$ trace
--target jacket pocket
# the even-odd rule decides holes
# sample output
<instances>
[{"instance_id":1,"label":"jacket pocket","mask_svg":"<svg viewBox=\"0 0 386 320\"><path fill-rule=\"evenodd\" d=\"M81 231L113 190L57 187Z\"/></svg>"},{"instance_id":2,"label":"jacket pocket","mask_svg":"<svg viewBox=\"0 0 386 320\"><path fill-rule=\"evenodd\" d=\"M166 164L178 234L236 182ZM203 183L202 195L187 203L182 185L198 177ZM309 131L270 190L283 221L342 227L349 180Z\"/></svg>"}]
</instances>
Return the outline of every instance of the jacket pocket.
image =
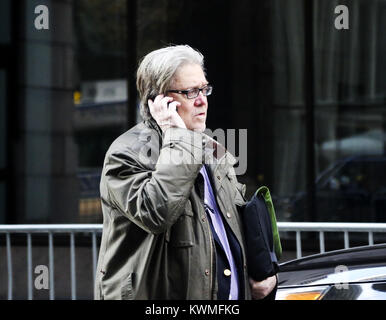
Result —
<instances>
[{"instance_id":1,"label":"jacket pocket","mask_svg":"<svg viewBox=\"0 0 386 320\"><path fill-rule=\"evenodd\" d=\"M133 300L134 298L133 281L134 283L134 273L131 273L123 280L121 288L121 296L122 300Z\"/></svg>"},{"instance_id":2,"label":"jacket pocket","mask_svg":"<svg viewBox=\"0 0 386 320\"><path fill-rule=\"evenodd\" d=\"M191 247L194 245L193 230L193 213L190 201L188 199L185 209L184 213L179 217L175 224L170 227L166 232L166 240L170 246L175 247Z\"/></svg>"}]
</instances>

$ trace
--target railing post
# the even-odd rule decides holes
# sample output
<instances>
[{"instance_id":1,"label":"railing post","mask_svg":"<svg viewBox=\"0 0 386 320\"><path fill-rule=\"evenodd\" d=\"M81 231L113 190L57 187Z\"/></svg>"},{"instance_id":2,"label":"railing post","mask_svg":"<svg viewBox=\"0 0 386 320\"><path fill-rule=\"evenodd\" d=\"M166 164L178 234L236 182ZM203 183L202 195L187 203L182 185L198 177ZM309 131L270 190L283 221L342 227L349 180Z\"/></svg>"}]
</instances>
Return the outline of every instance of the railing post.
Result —
<instances>
[{"instance_id":1,"label":"railing post","mask_svg":"<svg viewBox=\"0 0 386 320\"><path fill-rule=\"evenodd\" d=\"M32 248L31 233L27 233L27 263L28 283L28 300L32 300L33 298L32 278Z\"/></svg>"},{"instance_id":2,"label":"railing post","mask_svg":"<svg viewBox=\"0 0 386 320\"><path fill-rule=\"evenodd\" d=\"M347 230L345 231L344 232L344 245L345 249L348 249L349 247L349 235Z\"/></svg>"},{"instance_id":3,"label":"railing post","mask_svg":"<svg viewBox=\"0 0 386 320\"><path fill-rule=\"evenodd\" d=\"M296 242L297 254L297 258L301 258L302 256L301 239L301 235L299 230L297 231L296 232Z\"/></svg>"},{"instance_id":4,"label":"railing post","mask_svg":"<svg viewBox=\"0 0 386 320\"><path fill-rule=\"evenodd\" d=\"M324 253L325 252L325 248L324 233L325 232L321 231L320 230L319 235L320 249L320 253Z\"/></svg>"},{"instance_id":5,"label":"railing post","mask_svg":"<svg viewBox=\"0 0 386 320\"><path fill-rule=\"evenodd\" d=\"M11 241L9 232L7 232L6 234L6 238L7 258L7 263L8 283L8 300L13 300L13 284L12 280L13 280L12 268L12 264L11 245Z\"/></svg>"},{"instance_id":6,"label":"railing post","mask_svg":"<svg viewBox=\"0 0 386 320\"><path fill-rule=\"evenodd\" d=\"M49 291L50 300L54 300L55 298L54 276L54 262L53 243L53 236L52 232L49 232L48 239L49 237L49 280L50 288L49 286L50 293Z\"/></svg>"},{"instance_id":7,"label":"railing post","mask_svg":"<svg viewBox=\"0 0 386 320\"><path fill-rule=\"evenodd\" d=\"M76 300L76 283L75 264L75 243L74 234L75 233L71 232L70 237L70 245L71 265L71 298L72 300Z\"/></svg>"},{"instance_id":8,"label":"railing post","mask_svg":"<svg viewBox=\"0 0 386 320\"><path fill-rule=\"evenodd\" d=\"M92 255L93 261L92 265L93 271L93 281L95 282L96 273L97 255L97 247L96 238L96 234L94 231L92 234Z\"/></svg>"},{"instance_id":9,"label":"railing post","mask_svg":"<svg viewBox=\"0 0 386 320\"><path fill-rule=\"evenodd\" d=\"M373 232L371 231L368 232L368 237L369 245L374 245L374 243Z\"/></svg>"}]
</instances>

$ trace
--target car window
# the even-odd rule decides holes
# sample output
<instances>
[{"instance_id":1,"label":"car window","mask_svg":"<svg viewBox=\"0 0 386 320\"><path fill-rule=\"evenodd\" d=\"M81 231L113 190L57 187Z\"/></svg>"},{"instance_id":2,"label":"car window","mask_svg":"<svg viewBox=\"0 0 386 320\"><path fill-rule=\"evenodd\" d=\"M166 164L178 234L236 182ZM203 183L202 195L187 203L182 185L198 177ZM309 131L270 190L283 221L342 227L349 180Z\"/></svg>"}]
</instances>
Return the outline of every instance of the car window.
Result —
<instances>
[{"instance_id":1,"label":"car window","mask_svg":"<svg viewBox=\"0 0 386 320\"><path fill-rule=\"evenodd\" d=\"M386 187L386 161L354 161L347 163L334 173L330 178L326 187L332 190L365 192L373 194L379 192L385 191Z\"/></svg>"}]
</instances>

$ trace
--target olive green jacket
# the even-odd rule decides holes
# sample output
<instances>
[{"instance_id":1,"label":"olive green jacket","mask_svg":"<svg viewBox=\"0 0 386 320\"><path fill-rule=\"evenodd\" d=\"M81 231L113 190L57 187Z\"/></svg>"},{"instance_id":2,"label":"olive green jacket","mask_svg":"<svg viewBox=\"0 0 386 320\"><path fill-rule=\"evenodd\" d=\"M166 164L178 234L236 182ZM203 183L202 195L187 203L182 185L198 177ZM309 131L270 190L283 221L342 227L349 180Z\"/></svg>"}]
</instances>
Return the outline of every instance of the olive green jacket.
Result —
<instances>
[{"instance_id":1,"label":"olive green jacket","mask_svg":"<svg viewBox=\"0 0 386 320\"><path fill-rule=\"evenodd\" d=\"M219 207L241 246L243 258L244 278L244 298L251 299L247 273L244 241L238 207L245 204L245 186L238 183L233 166L237 161L222 146L205 134L179 128L171 128L162 133L154 120L140 123L116 139L109 148L105 158L100 187L103 216L103 231L95 281L95 299L217 299L216 258L214 242L204 208L202 190L199 185L204 183L202 179L196 179L202 166L204 160L213 178L213 187Z\"/></svg>"}]
</instances>

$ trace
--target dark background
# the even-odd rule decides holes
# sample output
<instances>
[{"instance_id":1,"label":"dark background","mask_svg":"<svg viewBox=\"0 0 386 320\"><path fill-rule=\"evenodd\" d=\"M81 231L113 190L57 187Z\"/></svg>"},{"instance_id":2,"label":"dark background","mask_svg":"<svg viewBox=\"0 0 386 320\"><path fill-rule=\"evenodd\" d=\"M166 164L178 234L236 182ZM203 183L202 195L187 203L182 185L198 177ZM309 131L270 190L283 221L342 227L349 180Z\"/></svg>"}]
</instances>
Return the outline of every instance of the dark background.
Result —
<instances>
[{"instance_id":1,"label":"dark background","mask_svg":"<svg viewBox=\"0 0 386 320\"><path fill-rule=\"evenodd\" d=\"M364 1L356 0L340 2L349 8L349 30L337 30L334 26L336 1L267 0L261 1L217 1L83 0L19 1L1 0L0 67L0 223L52 223L101 222L99 195L99 178L105 152L116 137L140 121L135 86L135 73L139 59L152 50L171 44L188 44L204 53L208 79L214 86L214 93L209 99L209 111L207 127L211 129L247 129L248 169L238 179L247 185L248 197L262 184L269 186L273 195L279 221L385 221L385 60L386 42L382 32L385 28L386 2L379 0ZM49 30L36 30L34 7L44 3L49 9Z\"/></svg>"}]
</instances>

